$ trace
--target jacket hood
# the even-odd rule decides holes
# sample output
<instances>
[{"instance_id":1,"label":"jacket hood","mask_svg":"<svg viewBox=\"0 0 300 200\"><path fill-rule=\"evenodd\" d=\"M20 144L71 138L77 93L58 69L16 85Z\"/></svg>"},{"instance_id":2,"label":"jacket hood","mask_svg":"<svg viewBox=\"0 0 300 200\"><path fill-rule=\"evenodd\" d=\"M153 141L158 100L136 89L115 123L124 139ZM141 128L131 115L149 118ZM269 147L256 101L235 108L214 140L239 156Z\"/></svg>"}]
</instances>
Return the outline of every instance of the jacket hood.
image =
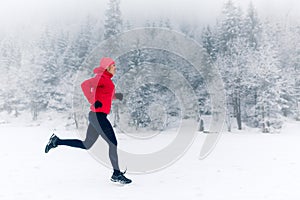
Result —
<instances>
[{"instance_id":1,"label":"jacket hood","mask_svg":"<svg viewBox=\"0 0 300 200\"><path fill-rule=\"evenodd\" d=\"M100 74L104 72L109 66L115 63L115 61L111 58L105 57L103 58L102 58L100 62L100 66L96 68L93 70L94 74Z\"/></svg>"}]
</instances>

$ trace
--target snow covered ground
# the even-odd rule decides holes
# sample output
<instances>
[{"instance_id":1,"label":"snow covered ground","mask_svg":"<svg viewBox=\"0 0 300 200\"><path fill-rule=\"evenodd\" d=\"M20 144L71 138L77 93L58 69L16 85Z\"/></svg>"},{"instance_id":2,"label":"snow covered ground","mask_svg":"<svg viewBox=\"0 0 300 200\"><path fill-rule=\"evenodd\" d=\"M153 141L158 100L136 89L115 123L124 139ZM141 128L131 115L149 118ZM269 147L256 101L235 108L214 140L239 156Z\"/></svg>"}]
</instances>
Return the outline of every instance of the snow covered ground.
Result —
<instances>
[{"instance_id":1,"label":"snow covered ground","mask_svg":"<svg viewBox=\"0 0 300 200\"><path fill-rule=\"evenodd\" d=\"M0 169L0 200L81 200L85 199L94 200L98 199L111 200L120 199L124 200L153 199L161 199L222 200L226 199L235 200L300 200L299 188L300 178L300 144L300 123L288 122L284 127L280 134L261 134L255 131L243 131L239 134L235 133L224 133L213 152L204 160L198 159L202 143L206 135L201 133L187 153L177 162L168 168L155 173L139 175L133 174L126 175L134 181L131 185L121 186L110 183L111 170L101 165L86 152L82 150L63 147L52 150L48 154L44 154L44 148L51 133L47 126L26 126L22 127L11 124L0 124L1 143L0 148L0 158L1 162ZM136 140L123 134L118 134L120 146L130 143L133 147ZM77 135L68 130L63 133L60 129L57 134L66 137L76 137ZM166 139L171 137L166 133Z\"/></svg>"}]
</instances>

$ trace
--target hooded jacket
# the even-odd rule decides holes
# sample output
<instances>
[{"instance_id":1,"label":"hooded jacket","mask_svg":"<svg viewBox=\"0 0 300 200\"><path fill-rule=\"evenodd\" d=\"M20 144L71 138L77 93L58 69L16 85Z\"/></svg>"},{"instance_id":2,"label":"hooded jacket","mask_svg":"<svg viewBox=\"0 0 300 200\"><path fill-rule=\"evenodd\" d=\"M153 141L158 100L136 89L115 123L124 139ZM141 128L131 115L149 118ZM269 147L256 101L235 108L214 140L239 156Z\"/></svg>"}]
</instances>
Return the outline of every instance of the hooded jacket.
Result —
<instances>
[{"instance_id":1,"label":"hooded jacket","mask_svg":"<svg viewBox=\"0 0 300 200\"><path fill-rule=\"evenodd\" d=\"M106 69L111 65L115 63L111 58L102 58L100 62L100 66L94 69L93 71L96 75L92 78L84 81L81 85L82 90L89 103L91 104L90 109L94 112L100 112L104 113L109 114L111 109L112 100L115 99L115 88L114 84L111 79L113 75L109 73ZM102 103L102 107L98 108L95 108L94 104L97 100L98 101Z\"/></svg>"}]
</instances>

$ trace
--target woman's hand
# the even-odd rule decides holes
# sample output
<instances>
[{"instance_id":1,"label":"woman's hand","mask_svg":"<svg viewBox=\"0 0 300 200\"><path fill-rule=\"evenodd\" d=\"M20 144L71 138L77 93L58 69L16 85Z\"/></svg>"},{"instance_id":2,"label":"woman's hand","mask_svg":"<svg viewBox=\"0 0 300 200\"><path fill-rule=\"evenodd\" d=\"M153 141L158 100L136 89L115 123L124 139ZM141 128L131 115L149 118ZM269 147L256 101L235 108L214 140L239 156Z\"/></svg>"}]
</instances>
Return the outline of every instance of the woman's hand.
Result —
<instances>
[{"instance_id":1,"label":"woman's hand","mask_svg":"<svg viewBox=\"0 0 300 200\"><path fill-rule=\"evenodd\" d=\"M94 104L94 106L97 110L97 108L101 108L102 107L102 103L101 102L97 100Z\"/></svg>"},{"instance_id":2,"label":"woman's hand","mask_svg":"<svg viewBox=\"0 0 300 200\"><path fill-rule=\"evenodd\" d=\"M117 99L119 99L121 102L123 99L123 94L121 93L115 93L116 100Z\"/></svg>"}]
</instances>

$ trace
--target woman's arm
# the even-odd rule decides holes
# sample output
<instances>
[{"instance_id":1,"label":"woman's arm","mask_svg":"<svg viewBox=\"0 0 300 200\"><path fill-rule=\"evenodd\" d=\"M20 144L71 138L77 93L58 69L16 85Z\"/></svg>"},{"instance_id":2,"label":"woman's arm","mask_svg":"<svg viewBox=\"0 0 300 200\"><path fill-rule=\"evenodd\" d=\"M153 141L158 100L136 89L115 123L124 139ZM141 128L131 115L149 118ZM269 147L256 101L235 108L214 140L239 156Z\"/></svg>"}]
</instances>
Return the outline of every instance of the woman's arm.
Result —
<instances>
[{"instance_id":1,"label":"woman's arm","mask_svg":"<svg viewBox=\"0 0 300 200\"><path fill-rule=\"evenodd\" d=\"M81 85L82 90L89 103L92 104L94 103L94 93L96 92L92 91L95 89L93 84L94 82L94 78L90 78L92 79L85 80Z\"/></svg>"}]
</instances>

